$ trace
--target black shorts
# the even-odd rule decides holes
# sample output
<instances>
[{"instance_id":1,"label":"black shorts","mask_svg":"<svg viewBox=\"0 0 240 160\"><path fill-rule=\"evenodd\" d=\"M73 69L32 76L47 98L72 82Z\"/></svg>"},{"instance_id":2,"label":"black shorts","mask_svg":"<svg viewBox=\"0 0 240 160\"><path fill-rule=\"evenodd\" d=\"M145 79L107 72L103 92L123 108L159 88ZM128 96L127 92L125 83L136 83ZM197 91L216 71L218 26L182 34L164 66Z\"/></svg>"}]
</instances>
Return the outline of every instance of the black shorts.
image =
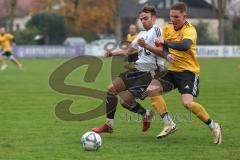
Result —
<instances>
[{"instance_id":1,"label":"black shorts","mask_svg":"<svg viewBox=\"0 0 240 160\"><path fill-rule=\"evenodd\" d=\"M6 56L8 58L13 54L9 51L5 51L7 52L3 52L2 56Z\"/></svg>"},{"instance_id":2,"label":"black shorts","mask_svg":"<svg viewBox=\"0 0 240 160\"><path fill-rule=\"evenodd\" d=\"M135 54L131 54L127 56L127 62L136 62L138 59L138 53L133 53Z\"/></svg>"},{"instance_id":3,"label":"black shorts","mask_svg":"<svg viewBox=\"0 0 240 160\"><path fill-rule=\"evenodd\" d=\"M128 91L130 92L137 98L143 99L147 97L147 95L146 90L148 86L152 80L152 76L151 76L150 72L146 72L140 71L134 68L120 74L119 76L123 81Z\"/></svg>"},{"instance_id":4,"label":"black shorts","mask_svg":"<svg viewBox=\"0 0 240 160\"><path fill-rule=\"evenodd\" d=\"M167 71L166 73L162 74L158 74L153 78L160 81L163 87L163 91L166 92L167 92L176 88L178 89L178 90L181 94L185 94L187 93L192 95L195 97L197 97L199 93L199 87L198 89L199 81L199 76L192 72L188 71L179 72L171 71Z\"/></svg>"}]
</instances>

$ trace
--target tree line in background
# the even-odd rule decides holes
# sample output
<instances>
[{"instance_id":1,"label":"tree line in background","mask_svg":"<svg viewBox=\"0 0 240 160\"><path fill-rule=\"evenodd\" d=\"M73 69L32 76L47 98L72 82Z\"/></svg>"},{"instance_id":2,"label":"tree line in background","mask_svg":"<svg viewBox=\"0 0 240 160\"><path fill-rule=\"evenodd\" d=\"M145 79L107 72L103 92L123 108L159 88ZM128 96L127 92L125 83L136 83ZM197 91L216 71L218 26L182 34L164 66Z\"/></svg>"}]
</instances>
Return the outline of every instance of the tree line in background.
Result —
<instances>
[{"instance_id":1,"label":"tree line in background","mask_svg":"<svg viewBox=\"0 0 240 160\"><path fill-rule=\"evenodd\" d=\"M67 36L83 36L89 41L96 39L98 34L107 32L112 31L121 38L121 32L115 30L117 29L121 30L121 26L115 27L119 22L116 17L118 17L115 12L118 10L118 0L97 0L99 1L91 0L39 0L39 5L33 8L33 15L31 19L27 24L27 28L24 30L16 33L18 37L25 36L30 37L24 39L31 39L35 33L42 33L43 37L45 37L45 42L48 44L61 44ZM55 7L59 8L56 11ZM31 43L36 43L32 41Z\"/></svg>"},{"instance_id":2,"label":"tree line in background","mask_svg":"<svg viewBox=\"0 0 240 160\"><path fill-rule=\"evenodd\" d=\"M119 42L122 36L121 31L120 6L120 0L51 0L38 0L38 5L31 10L33 15L31 19L27 24L27 28L24 30L16 32L16 36L20 43L25 44L33 44L37 42L32 40L37 34L41 34L44 38L44 43L49 44L61 44L67 36L81 36L90 41L96 39L99 34L110 33L114 33L117 40ZM196 26L198 33L198 40L199 44L240 44L240 17L236 16L231 17L231 25L227 26L223 26L226 10L226 5L232 0L212 0L213 8L218 18L219 24L219 40L213 39L211 34L207 30L209 24L201 22ZM11 8L10 16L12 22L13 19L14 9L16 6L16 0L9 0Z\"/></svg>"}]
</instances>

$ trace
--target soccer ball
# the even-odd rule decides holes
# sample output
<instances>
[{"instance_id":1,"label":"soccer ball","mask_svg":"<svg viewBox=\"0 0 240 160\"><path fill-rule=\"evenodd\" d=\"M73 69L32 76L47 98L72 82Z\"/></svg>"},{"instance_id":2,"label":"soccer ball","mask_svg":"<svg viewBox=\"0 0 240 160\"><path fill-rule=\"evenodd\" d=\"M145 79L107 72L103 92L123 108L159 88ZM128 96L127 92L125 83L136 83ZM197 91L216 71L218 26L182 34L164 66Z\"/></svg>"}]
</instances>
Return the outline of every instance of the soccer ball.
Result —
<instances>
[{"instance_id":1,"label":"soccer ball","mask_svg":"<svg viewBox=\"0 0 240 160\"><path fill-rule=\"evenodd\" d=\"M95 151L99 150L100 146L101 148L102 141L100 135L94 132L88 132L84 134L81 139L82 144L84 149L88 151Z\"/></svg>"}]
</instances>

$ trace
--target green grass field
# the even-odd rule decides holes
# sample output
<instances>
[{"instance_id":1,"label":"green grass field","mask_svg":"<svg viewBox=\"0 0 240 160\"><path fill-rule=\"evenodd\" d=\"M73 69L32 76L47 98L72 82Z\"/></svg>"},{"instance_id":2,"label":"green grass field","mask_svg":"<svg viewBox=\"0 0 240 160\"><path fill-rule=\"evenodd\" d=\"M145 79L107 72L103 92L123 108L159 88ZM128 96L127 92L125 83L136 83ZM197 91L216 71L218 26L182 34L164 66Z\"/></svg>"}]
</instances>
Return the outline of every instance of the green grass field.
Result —
<instances>
[{"instance_id":1,"label":"green grass field","mask_svg":"<svg viewBox=\"0 0 240 160\"><path fill-rule=\"evenodd\" d=\"M25 67L23 71L18 70L12 63L7 70L0 72L0 93L1 97L0 110L0 160L7 160L98 160L109 159L130 160L134 159L139 160L147 160L145 159L158 160L162 159L171 160L184 160L188 159L203 160L240 160L240 142L239 138L240 130L239 124L240 106L240 59L200 59L201 69L200 90L200 94L197 100L205 106L212 118L221 123L223 127L223 144L218 146L212 145L212 138L209 128L188 112L181 106L179 94L175 91L171 92L164 96L168 104L170 112L172 113L178 127L178 131L165 139L159 140L155 139L155 135L159 132L162 127L162 122L158 116L156 116L150 130L146 133L141 133L141 122L138 117L126 111L119 106L116 117L114 134L105 134L101 135L103 144L99 152L88 152L84 151L80 143L81 136L92 128L102 124L105 120L105 116L85 122L68 122L58 119L55 114L55 106L60 100L69 99L75 100L71 109L74 113L86 111L93 108L99 104L100 101L84 97L60 94L54 91L49 87L48 80L50 75L58 66L68 60L65 59L30 59L32 60L23 59L22 61ZM83 77L86 67L76 70L67 78L66 83L70 83L76 85L84 85L104 91L110 81L110 61L104 59L104 66L96 82L89 84L83 82ZM150 108L152 108L148 99L140 103Z\"/></svg>"}]
</instances>

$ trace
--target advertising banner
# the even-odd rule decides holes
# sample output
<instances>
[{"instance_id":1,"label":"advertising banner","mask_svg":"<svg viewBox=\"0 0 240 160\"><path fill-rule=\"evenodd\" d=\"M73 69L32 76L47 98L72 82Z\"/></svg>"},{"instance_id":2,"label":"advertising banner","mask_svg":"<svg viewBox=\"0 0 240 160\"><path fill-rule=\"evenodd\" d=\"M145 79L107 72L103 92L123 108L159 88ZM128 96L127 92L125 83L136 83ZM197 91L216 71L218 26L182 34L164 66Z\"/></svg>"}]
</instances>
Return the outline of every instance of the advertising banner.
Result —
<instances>
[{"instance_id":1,"label":"advertising banner","mask_svg":"<svg viewBox=\"0 0 240 160\"><path fill-rule=\"evenodd\" d=\"M70 58L78 56L84 55L85 51L85 47L83 46L74 47L66 46L32 46L26 45L28 46L18 46L14 47L13 52L14 55L19 58Z\"/></svg>"}]
</instances>

